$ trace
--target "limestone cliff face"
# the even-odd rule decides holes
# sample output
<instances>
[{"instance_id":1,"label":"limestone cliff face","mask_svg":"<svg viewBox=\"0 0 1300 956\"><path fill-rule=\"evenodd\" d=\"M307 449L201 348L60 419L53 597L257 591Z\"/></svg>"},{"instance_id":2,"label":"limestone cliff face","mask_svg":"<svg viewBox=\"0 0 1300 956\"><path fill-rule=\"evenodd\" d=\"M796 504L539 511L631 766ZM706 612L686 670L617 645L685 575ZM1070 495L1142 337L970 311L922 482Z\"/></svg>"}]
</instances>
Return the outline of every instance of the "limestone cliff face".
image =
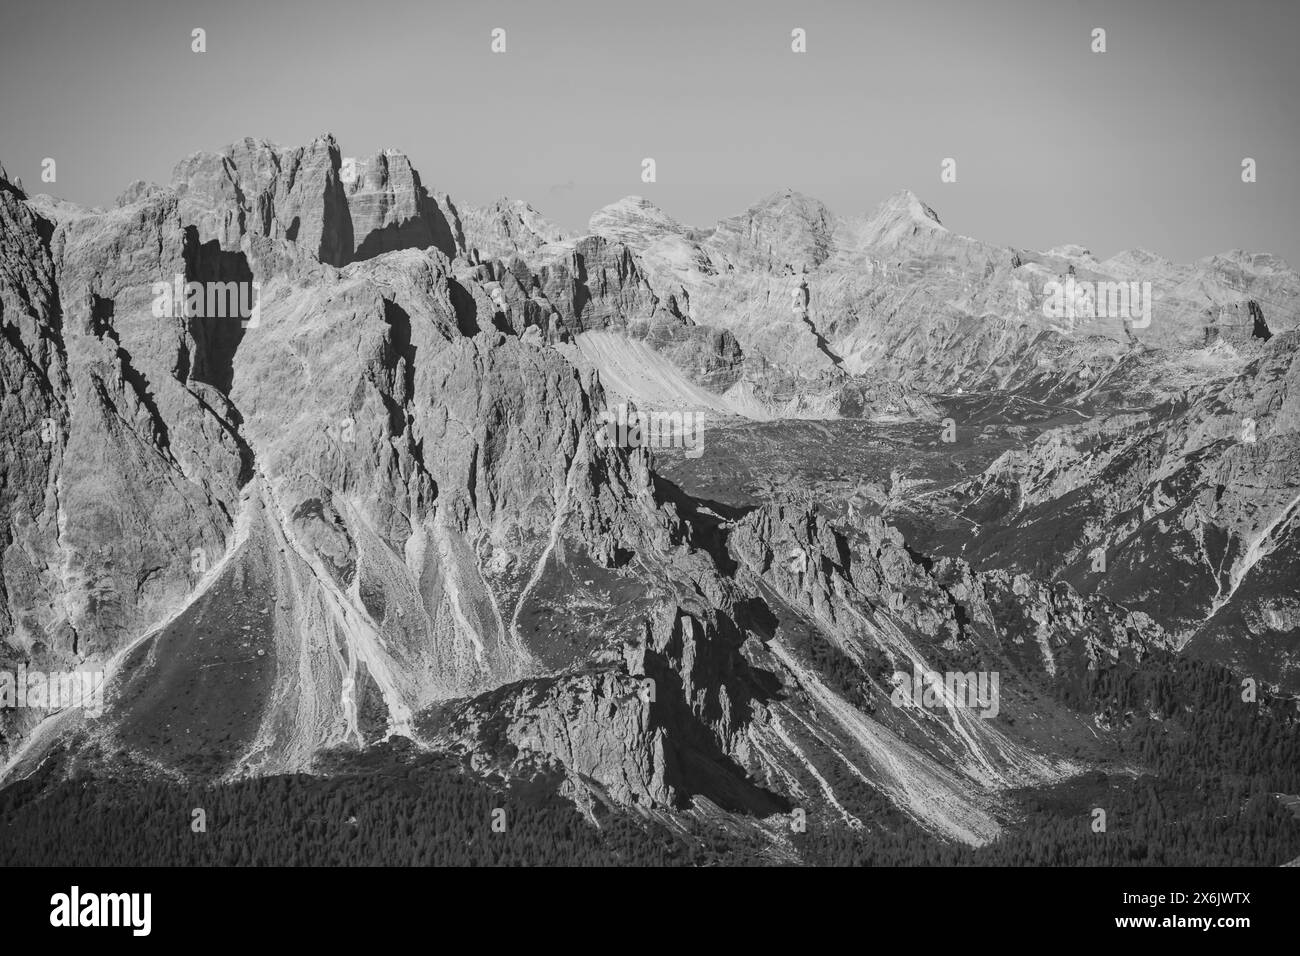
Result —
<instances>
[{"instance_id":1,"label":"limestone cliff face","mask_svg":"<svg viewBox=\"0 0 1300 956\"><path fill-rule=\"evenodd\" d=\"M341 157L336 143L329 137L321 137L306 147L284 150L266 142L247 139L220 153L197 153L181 161L173 172L173 188L179 198L183 219L195 226L200 244L215 240L223 251L238 250L245 236L288 240L323 262L340 265L348 260L354 247L354 233L339 172Z\"/></svg>"},{"instance_id":2,"label":"limestone cliff face","mask_svg":"<svg viewBox=\"0 0 1300 956\"><path fill-rule=\"evenodd\" d=\"M430 196L406 156L395 150L383 150L368 158L344 157L332 136L325 135L306 147L284 149L264 141L245 139L218 153L195 153L176 166L171 187L179 198L181 216L196 228L200 244L215 240L224 251L238 251L245 236L287 241L322 262L338 266L400 248L435 246L451 257L464 246L457 214L446 197Z\"/></svg>"},{"instance_id":3,"label":"limestone cliff face","mask_svg":"<svg viewBox=\"0 0 1300 956\"><path fill-rule=\"evenodd\" d=\"M0 345L0 376L6 386L0 394L0 489L0 558L3 562L5 602L0 607L0 629L12 645L58 654L70 653L75 640L67 627L59 625L55 596L45 585L59 576L49 565L61 566L58 542L58 506L57 483L67 419L68 364L62 341L62 316L52 266L42 244L39 218L28 209L16 187L0 182L0 252L6 267L0 271L0 309L4 322Z\"/></svg>"},{"instance_id":4,"label":"limestone cliff face","mask_svg":"<svg viewBox=\"0 0 1300 956\"><path fill-rule=\"evenodd\" d=\"M51 298L28 311L28 320L46 348L28 351L28 370L43 377L48 426L40 448L56 464L43 488L34 481L14 492L29 496L31 547L7 554L17 565L4 576L23 587L9 595L11 606L28 612L15 634L26 647L39 643L56 654L104 654L191 589L191 548L222 549L245 464L242 447L225 416L228 406L217 385L221 364L203 331L179 318L153 316L153 282L189 274L185 233L178 219L174 196L154 195L100 216L56 215L53 220L31 212L49 208L31 203L24 227L43 237L30 258L49 279Z\"/></svg>"}]
</instances>

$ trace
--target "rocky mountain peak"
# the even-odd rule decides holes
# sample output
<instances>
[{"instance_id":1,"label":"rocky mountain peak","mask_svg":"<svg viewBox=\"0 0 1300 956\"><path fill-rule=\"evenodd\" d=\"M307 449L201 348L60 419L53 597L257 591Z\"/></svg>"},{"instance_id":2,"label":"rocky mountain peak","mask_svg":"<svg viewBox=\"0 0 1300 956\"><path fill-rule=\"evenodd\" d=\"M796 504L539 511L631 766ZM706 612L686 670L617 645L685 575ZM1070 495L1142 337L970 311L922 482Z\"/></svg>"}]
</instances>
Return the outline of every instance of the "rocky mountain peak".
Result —
<instances>
[{"instance_id":1,"label":"rocky mountain peak","mask_svg":"<svg viewBox=\"0 0 1300 956\"><path fill-rule=\"evenodd\" d=\"M14 194L21 198L25 198L20 183L16 183L11 180L2 163L0 165L0 191L9 192Z\"/></svg>"},{"instance_id":2,"label":"rocky mountain peak","mask_svg":"<svg viewBox=\"0 0 1300 956\"><path fill-rule=\"evenodd\" d=\"M892 195L881 203L867 217L846 220L845 228L855 236L854 245L873 247L892 247L921 235L929 236L948 233L937 213L910 190L904 189Z\"/></svg>"},{"instance_id":3,"label":"rocky mountain peak","mask_svg":"<svg viewBox=\"0 0 1300 956\"><path fill-rule=\"evenodd\" d=\"M912 191L905 188L893 194L880 203L870 217L872 221L887 222L908 221L920 223L930 222L942 226L940 218L935 210Z\"/></svg>"},{"instance_id":4,"label":"rocky mountain peak","mask_svg":"<svg viewBox=\"0 0 1300 956\"><path fill-rule=\"evenodd\" d=\"M525 201L503 197L487 205L466 210L460 217L465 232L467 248L476 250L480 256L505 257L516 253L529 254L550 243L561 242L572 237Z\"/></svg>"},{"instance_id":5,"label":"rocky mountain peak","mask_svg":"<svg viewBox=\"0 0 1300 956\"><path fill-rule=\"evenodd\" d=\"M688 230L652 202L640 196L629 195L596 211L589 219L588 228L593 233L627 243L643 240L650 240L666 235L684 235Z\"/></svg>"},{"instance_id":6,"label":"rocky mountain peak","mask_svg":"<svg viewBox=\"0 0 1300 956\"><path fill-rule=\"evenodd\" d=\"M798 270L818 266L830 258L834 245L835 217L821 201L788 188L764 197L739 216L721 220L708 242L710 247L751 267L781 271L785 266Z\"/></svg>"},{"instance_id":7,"label":"rocky mountain peak","mask_svg":"<svg viewBox=\"0 0 1300 956\"><path fill-rule=\"evenodd\" d=\"M934 209L918 197L913 191L905 188L889 197L878 207L874 217L893 219L904 218L919 222L929 220L938 225L942 225L940 218Z\"/></svg>"}]
</instances>

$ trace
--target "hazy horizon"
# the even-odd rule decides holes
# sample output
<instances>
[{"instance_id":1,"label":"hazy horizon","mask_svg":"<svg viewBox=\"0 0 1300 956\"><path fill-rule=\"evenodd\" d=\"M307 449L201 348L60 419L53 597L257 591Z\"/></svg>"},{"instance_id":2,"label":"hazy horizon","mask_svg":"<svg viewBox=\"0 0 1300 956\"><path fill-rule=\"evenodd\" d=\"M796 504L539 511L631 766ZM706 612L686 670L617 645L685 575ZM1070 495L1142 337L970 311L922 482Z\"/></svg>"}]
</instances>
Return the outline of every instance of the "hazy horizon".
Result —
<instances>
[{"instance_id":1,"label":"hazy horizon","mask_svg":"<svg viewBox=\"0 0 1300 956\"><path fill-rule=\"evenodd\" d=\"M904 188L915 192L953 231L1001 245L1043 250L1066 244L1085 245L1100 259L1138 247L1182 263L1234 249L1275 254L1300 266L1300 183L1290 173L1300 142L1292 101L1300 76L1291 43L1300 10L1282 0L1250 0L1227 9L1204 0L1072 1L1047 9L1026 0L997 0L978 9L956 0L864 6L837 0L805 3L572 2L546 6L499 0L469 8L400 0L367 4L234 1L217 10L199 0L71 0L57 5L15 0L0 47L0 160L29 190L105 207L135 178L166 184L177 161L196 151L216 151L249 135L292 148L331 131L347 155L363 157L389 146L407 153L428 189L447 192L460 207L485 205L503 196L527 202L566 231L583 231L590 213L626 195L642 195L684 224L706 228L787 187L817 198L839 216L861 215ZM807 53L791 53L790 30L807 30ZM42 158L57 160L57 183L41 183ZM491 53L491 30L507 30L507 53ZM940 182L940 162L957 159L957 182ZM1106 29L1107 53L1090 51L1092 28ZM1241 182L1242 158L1258 162L1258 182ZM207 53L190 51L193 27L206 29ZM656 159L657 183L640 181L644 157Z\"/></svg>"}]
</instances>

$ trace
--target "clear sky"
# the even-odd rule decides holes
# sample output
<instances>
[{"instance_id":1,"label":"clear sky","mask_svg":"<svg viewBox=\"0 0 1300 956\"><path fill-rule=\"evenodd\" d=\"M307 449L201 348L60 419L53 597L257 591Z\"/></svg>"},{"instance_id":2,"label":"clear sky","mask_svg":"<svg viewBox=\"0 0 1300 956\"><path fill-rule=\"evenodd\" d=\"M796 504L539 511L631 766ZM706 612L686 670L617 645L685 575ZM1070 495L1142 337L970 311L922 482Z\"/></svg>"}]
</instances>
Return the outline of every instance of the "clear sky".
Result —
<instances>
[{"instance_id":1,"label":"clear sky","mask_svg":"<svg viewBox=\"0 0 1300 956\"><path fill-rule=\"evenodd\" d=\"M777 189L796 187L845 214L865 212L898 188L914 189L954 230L990 241L1040 249L1076 241L1102 256L1140 246L1182 262L1232 248L1278 253L1300 268L1300 56L1296 53L1300 0L525 0L6 0L0 35L0 161L29 188L88 204L107 204L134 178L166 182L177 159L251 135L294 146L330 130L350 156L394 146L408 153L428 186L448 191L462 207L504 196L526 199L565 228L579 229L593 210L626 194L643 194L689 225L709 225ZM947 156L957 160L957 182L940 183L940 163ZM1241 183L1242 157L1258 161L1258 182ZM57 183L40 183L41 159L57 160ZM1090 52L1093 27L1106 29L1107 53ZM489 51L494 27L506 29L507 53ZM656 159L658 182L641 182L642 158ZM790 32L807 30L807 53L792 54ZM207 53L190 52L194 27L207 31Z\"/></svg>"}]
</instances>

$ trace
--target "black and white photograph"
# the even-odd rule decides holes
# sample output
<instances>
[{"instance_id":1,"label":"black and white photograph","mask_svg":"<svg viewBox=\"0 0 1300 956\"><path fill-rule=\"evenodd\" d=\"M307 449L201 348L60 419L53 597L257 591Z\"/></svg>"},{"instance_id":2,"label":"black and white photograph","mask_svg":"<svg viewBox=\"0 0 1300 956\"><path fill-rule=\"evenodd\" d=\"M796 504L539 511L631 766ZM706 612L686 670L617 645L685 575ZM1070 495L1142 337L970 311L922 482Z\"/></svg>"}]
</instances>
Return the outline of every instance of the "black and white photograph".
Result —
<instances>
[{"instance_id":1,"label":"black and white photograph","mask_svg":"<svg viewBox=\"0 0 1300 956\"><path fill-rule=\"evenodd\" d=\"M1107 938L1256 942L1286 923L1251 898L1252 875L1300 865L1300 63L1295 0L368 0L5 0L0 38L0 864L14 886L58 876L21 919L79 942L146 937L177 913L157 894L198 879L226 888L292 866L329 908L364 907L366 881L416 867L656 871L652 893L686 894L673 869L840 871L841 887L1000 885L1047 893L1057 880L1101 880L1084 908Z\"/></svg>"}]
</instances>

